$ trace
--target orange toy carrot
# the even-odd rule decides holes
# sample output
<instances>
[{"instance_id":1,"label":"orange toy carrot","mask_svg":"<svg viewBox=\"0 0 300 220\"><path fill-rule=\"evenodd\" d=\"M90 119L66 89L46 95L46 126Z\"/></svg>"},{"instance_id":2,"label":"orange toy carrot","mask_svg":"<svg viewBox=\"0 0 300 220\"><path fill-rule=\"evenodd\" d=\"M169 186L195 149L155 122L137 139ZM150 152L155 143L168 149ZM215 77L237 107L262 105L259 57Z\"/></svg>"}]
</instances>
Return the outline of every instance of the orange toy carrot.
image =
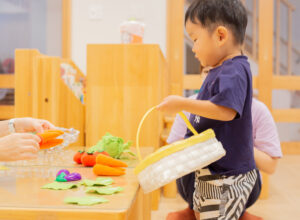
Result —
<instances>
[{"instance_id":1,"label":"orange toy carrot","mask_svg":"<svg viewBox=\"0 0 300 220\"><path fill-rule=\"evenodd\" d=\"M105 165L99 164L97 164L93 167L93 171L95 175L102 176L120 176L125 174L125 172L118 169L119 168L110 167Z\"/></svg>"},{"instance_id":2,"label":"orange toy carrot","mask_svg":"<svg viewBox=\"0 0 300 220\"><path fill-rule=\"evenodd\" d=\"M99 164L106 165L112 167L127 167L128 165L122 161L117 159L115 159L109 156L107 156L103 154L98 154L96 159L96 163Z\"/></svg>"},{"instance_id":3,"label":"orange toy carrot","mask_svg":"<svg viewBox=\"0 0 300 220\"><path fill-rule=\"evenodd\" d=\"M124 172L126 171L126 169L121 167L114 167L114 168Z\"/></svg>"},{"instance_id":4,"label":"orange toy carrot","mask_svg":"<svg viewBox=\"0 0 300 220\"><path fill-rule=\"evenodd\" d=\"M47 142L40 144L40 149L47 149L53 147L62 143L63 141L63 139L51 139L53 140L48 140Z\"/></svg>"},{"instance_id":5,"label":"orange toy carrot","mask_svg":"<svg viewBox=\"0 0 300 220\"><path fill-rule=\"evenodd\" d=\"M48 130L43 133L39 133L37 134L41 139L40 145L41 144L46 143L48 141L52 139L54 139L59 136L63 134L65 132L63 132L59 130Z\"/></svg>"}]
</instances>

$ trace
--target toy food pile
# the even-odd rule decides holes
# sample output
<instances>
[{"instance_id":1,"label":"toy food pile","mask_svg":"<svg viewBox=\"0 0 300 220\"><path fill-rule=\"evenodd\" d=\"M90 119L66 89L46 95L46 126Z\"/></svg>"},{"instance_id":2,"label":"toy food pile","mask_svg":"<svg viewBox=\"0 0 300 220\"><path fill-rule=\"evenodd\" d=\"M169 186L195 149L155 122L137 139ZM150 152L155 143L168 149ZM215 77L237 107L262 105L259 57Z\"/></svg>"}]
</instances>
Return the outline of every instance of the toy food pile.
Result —
<instances>
[{"instance_id":1,"label":"toy food pile","mask_svg":"<svg viewBox=\"0 0 300 220\"><path fill-rule=\"evenodd\" d=\"M60 136L65 133L64 132L60 130L47 130L43 133L38 133L37 135L40 137L41 141L39 144L40 144L40 149L47 149L58 145L62 143L63 141L63 139L56 138Z\"/></svg>"},{"instance_id":2,"label":"toy food pile","mask_svg":"<svg viewBox=\"0 0 300 220\"><path fill-rule=\"evenodd\" d=\"M128 149L131 145L131 141L124 144L124 140L122 138L113 136L108 133L103 136L101 140L95 145L89 148L87 152L79 151L74 155L73 160L78 164L82 164L87 167L93 167L93 171L96 175L113 176L117 176L124 175L125 171L124 167L127 167L127 164L118 159L122 158L126 158L126 154L132 156L136 155Z\"/></svg>"},{"instance_id":3,"label":"toy food pile","mask_svg":"<svg viewBox=\"0 0 300 220\"><path fill-rule=\"evenodd\" d=\"M103 154L109 156L109 154L104 151L100 152L96 151L92 152L94 151L83 152L85 151L79 151L74 155L73 159L77 164L81 164L86 167L93 167L96 163L96 156L99 154Z\"/></svg>"}]
</instances>

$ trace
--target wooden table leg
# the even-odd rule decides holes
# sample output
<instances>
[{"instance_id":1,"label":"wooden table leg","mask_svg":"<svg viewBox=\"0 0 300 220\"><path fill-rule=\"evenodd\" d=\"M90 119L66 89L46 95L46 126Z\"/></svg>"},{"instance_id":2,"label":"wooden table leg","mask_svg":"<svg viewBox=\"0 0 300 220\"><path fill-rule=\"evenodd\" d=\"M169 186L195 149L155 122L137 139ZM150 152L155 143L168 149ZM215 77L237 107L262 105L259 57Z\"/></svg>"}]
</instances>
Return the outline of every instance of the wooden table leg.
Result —
<instances>
[{"instance_id":1,"label":"wooden table leg","mask_svg":"<svg viewBox=\"0 0 300 220\"><path fill-rule=\"evenodd\" d=\"M129 215L128 219L131 220L151 220L151 193L145 194L141 188L140 187L137 193L136 198L132 207L129 213Z\"/></svg>"},{"instance_id":2,"label":"wooden table leg","mask_svg":"<svg viewBox=\"0 0 300 220\"><path fill-rule=\"evenodd\" d=\"M151 204L152 202L151 206L152 208L150 209L154 210L158 210L158 208L160 200L161 188L160 188L156 190L151 193Z\"/></svg>"},{"instance_id":3,"label":"wooden table leg","mask_svg":"<svg viewBox=\"0 0 300 220\"><path fill-rule=\"evenodd\" d=\"M164 186L163 189L164 196L167 198L174 198L176 197L177 191L176 181L172 181L172 182Z\"/></svg>"}]
</instances>

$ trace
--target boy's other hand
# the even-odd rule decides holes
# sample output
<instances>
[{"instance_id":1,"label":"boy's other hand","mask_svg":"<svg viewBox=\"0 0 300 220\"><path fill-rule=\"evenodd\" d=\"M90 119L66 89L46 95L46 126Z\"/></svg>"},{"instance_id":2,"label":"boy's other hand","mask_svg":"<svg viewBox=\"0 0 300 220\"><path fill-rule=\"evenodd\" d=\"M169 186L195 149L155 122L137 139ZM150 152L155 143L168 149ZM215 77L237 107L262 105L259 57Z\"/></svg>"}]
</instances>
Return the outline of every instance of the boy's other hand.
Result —
<instances>
[{"instance_id":1,"label":"boy's other hand","mask_svg":"<svg viewBox=\"0 0 300 220\"><path fill-rule=\"evenodd\" d=\"M162 111L168 114L174 114L179 112L183 110L183 105L185 98L180 96L174 95L173 95L166 97L157 107L157 109L160 111Z\"/></svg>"},{"instance_id":2,"label":"boy's other hand","mask_svg":"<svg viewBox=\"0 0 300 220\"><path fill-rule=\"evenodd\" d=\"M48 121L47 120L31 118L27 117L29 118L16 118L15 121L15 128L16 132L20 133L25 132L33 132L42 133L46 130L53 129L55 129L55 126Z\"/></svg>"}]
</instances>

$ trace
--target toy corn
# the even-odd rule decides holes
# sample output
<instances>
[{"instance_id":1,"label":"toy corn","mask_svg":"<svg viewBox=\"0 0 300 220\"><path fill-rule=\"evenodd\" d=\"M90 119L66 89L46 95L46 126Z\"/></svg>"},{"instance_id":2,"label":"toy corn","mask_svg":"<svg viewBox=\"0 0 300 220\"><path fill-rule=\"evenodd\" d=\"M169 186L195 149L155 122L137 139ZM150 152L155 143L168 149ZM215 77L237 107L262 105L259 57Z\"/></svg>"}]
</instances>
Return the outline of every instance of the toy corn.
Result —
<instances>
[{"instance_id":1,"label":"toy corn","mask_svg":"<svg viewBox=\"0 0 300 220\"><path fill-rule=\"evenodd\" d=\"M137 132L136 143L137 151L140 162L137 166L134 171L145 193L153 191L166 184L187 174L202 168L216 161L225 155L225 151L223 148L221 143L217 141L213 130L209 129L199 134L196 131L182 112L178 114L183 118L188 128L193 132L194 136L181 141L178 141L169 145L162 147L142 160L139 148L139 133L144 120L156 107L153 107L145 114L140 123Z\"/></svg>"},{"instance_id":2,"label":"toy corn","mask_svg":"<svg viewBox=\"0 0 300 220\"><path fill-rule=\"evenodd\" d=\"M58 145L62 143L63 141L63 139L55 139L59 136L63 134L64 134L64 132L60 130L48 130L43 133L39 133L37 134L41 139L40 145L40 149L47 149Z\"/></svg>"}]
</instances>

